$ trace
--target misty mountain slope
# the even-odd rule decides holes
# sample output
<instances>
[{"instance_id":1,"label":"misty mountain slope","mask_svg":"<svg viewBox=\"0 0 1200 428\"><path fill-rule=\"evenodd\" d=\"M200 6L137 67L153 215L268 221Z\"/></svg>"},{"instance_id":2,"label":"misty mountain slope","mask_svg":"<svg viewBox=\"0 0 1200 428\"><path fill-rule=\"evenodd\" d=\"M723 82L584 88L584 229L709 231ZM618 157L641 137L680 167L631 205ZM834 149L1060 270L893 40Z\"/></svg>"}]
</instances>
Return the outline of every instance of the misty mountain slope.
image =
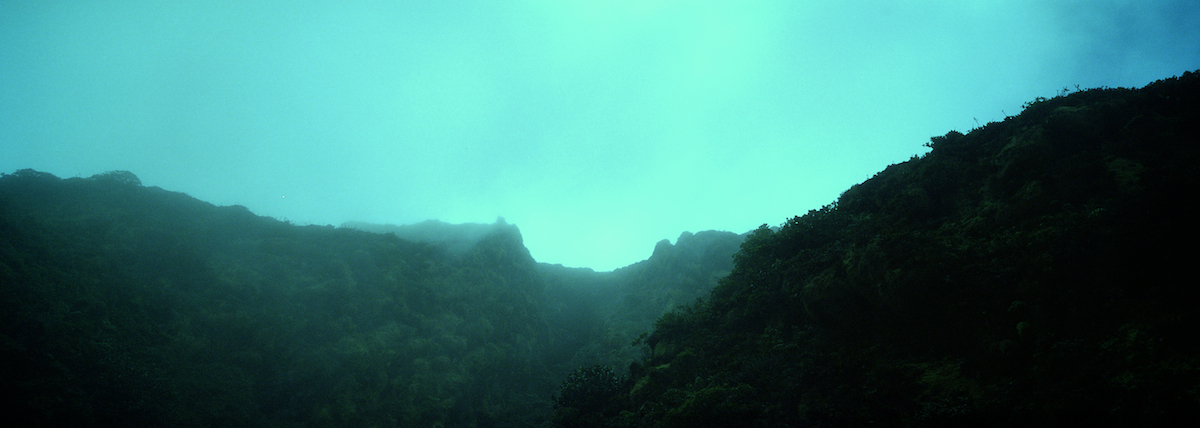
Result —
<instances>
[{"instance_id":1,"label":"misty mountain slope","mask_svg":"<svg viewBox=\"0 0 1200 428\"><path fill-rule=\"evenodd\" d=\"M66 180L30 169L0 176L0 352L3 387L29 399L28 406L13 416L36 425L122 426L385 426L530 426L546 421L559 380L580 365L628 361L638 351L629 344L677 301L692 301L731 269L731 257L742 237L724 232L685 233L675 246L662 242L652 259L613 273L535 263L514 224L449 225L432 221L389 235L324 226L298 226L255 215L242 207L218 207L182 194L142 185L134 174L122 171Z\"/></svg>"},{"instance_id":2,"label":"misty mountain slope","mask_svg":"<svg viewBox=\"0 0 1200 428\"><path fill-rule=\"evenodd\" d=\"M1192 418L1200 409L1200 311L1194 303L1193 246L1200 234L1187 204L1200 188L1200 73L1187 73L1137 89L1094 89L1028 103L1023 113L963 134L954 132L932 139L930 153L890 167L844 193L836 203L789 220L776 230L765 226L749 234L736 256L734 269L704 301L663 316L645 342L647 358L632 365L630 378L614 389L609 375L578 371L568 389L595 393L572 396L554 416L559 426L1158 426Z\"/></svg>"},{"instance_id":3,"label":"misty mountain slope","mask_svg":"<svg viewBox=\"0 0 1200 428\"><path fill-rule=\"evenodd\" d=\"M0 308L0 343L4 389L29 400L13 417L39 425L116 426L234 426L521 425L536 422L549 405L547 396L562 374L546 372L542 283L515 227L496 229L459 256L444 248L361 231L312 226L300 227L254 215L239 207L215 207L182 194L140 186L133 174L121 172L67 180L25 169L0 178Z\"/></svg>"},{"instance_id":4,"label":"misty mountain slope","mask_svg":"<svg viewBox=\"0 0 1200 428\"><path fill-rule=\"evenodd\" d=\"M707 294L732 268L732 259L744 237L731 232L702 231L697 233L683 232L673 245L665 239L657 243L651 258L610 272L596 272L588 268L572 268L538 262L537 270L545 292L545 306L542 310L550 330L547 348L551 354L546 361L555 361L558 369L552 371L564 373L579 367L595 365L622 366L641 352L632 342L650 329L657 318L680 305L688 304ZM484 236L497 230L517 228L500 220L494 224L450 224L433 220L410 225L385 225L349 221L343 227L398 236L408 240L431 243L456 253L472 246Z\"/></svg>"},{"instance_id":5,"label":"misty mountain slope","mask_svg":"<svg viewBox=\"0 0 1200 428\"><path fill-rule=\"evenodd\" d=\"M407 225L377 224L356 221L343 223L340 227L354 229L383 234L392 234L402 239L411 241L428 243L447 248L455 254L460 254L472 248L477 242L501 228L510 226L502 218L493 224L480 224L476 223L460 224L452 224L434 220L428 220L420 223Z\"/></svg>"},{"instance_id":6,"label":"misty mountain slope","mask_svg":"<svg viewBox=\"0 0 1200 428\"><path fill-rule=\"evenodd\" d=\"M595 272L590 269L568 268L558 265L539 264L547 295L547 318L557 339L570 344L554 348L573 351L573 355L564 358L567 370L597 364L622 368L642 351L631 344L653 327L654 320L680 305L688 304L705 295L732 269L732 257L744 237L731 232L703 231L697 233L683 232L673 245L667 240L659 241L649 259L609 272Z\"/></svg>"}]
</instances>

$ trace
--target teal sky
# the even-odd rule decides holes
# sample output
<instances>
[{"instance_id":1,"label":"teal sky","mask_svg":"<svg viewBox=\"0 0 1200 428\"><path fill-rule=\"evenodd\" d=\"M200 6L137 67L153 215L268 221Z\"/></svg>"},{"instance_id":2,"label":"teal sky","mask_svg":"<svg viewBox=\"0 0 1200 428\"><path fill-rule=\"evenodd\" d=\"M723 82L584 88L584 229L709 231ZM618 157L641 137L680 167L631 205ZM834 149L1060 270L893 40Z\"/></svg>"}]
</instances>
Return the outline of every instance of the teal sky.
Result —
<instances>
[{"instance_id":1,"label":"teal sky","mask_svg":"<svg viewBox=\"0 0 1200 428\"><path fill-rule=\"evenodd\" d=\"M924 152L928 138L1017 114L1025 101L1079 87L1134 87L1200 67L1200 4L1192 1L1109 0L741 1L22 1L0 0L0 173L29 168L69 177L128 169L144 182L220 205L241 204L258 213L302 224L339 224L350 220L403 224L427 220L492 223L499 215L520 228L536 260L605 271L647 258L658 240L706 229L746 232L764 223L774 225L831 202L843 191L888 166Z\"/></svg>"}]
</instances>

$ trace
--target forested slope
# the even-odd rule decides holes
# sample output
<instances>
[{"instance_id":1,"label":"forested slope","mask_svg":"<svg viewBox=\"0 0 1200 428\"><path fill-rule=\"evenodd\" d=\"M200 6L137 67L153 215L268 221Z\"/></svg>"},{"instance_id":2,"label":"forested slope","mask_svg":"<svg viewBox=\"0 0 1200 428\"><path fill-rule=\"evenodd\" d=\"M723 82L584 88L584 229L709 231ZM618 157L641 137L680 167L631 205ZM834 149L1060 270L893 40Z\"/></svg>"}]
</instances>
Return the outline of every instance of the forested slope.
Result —
<instances>
[{"instance_id":1,"label":"forested slope","mask_svg":"<svg viewBox=\"0 0 1200 428\"><path fill-rule=\"evenodd\" d=\"M446 229L448 236L382 234L341 228L293 225L150 186L125 171L69 180L27 169L0 176L0 383L18 402L9 419L30 426L528 426L549 423L560 426L1159 426L1200 412L1200 322L1189 279L1198 229L1186 204L1197 192L1200 155L1200 74L1190 73L1137 89L1096 89L1030 102L1022 114L963 134L953 132L931 140L931 153L888 168L821 209L748 235L705 231L658 244L650 259L610 273L540 264L529 255L515 226L502 223Z\"/></svg>"},{"instance_id":2,"label":"forested slope","mask_svg":"<svg viewBox=\"0 0 1200 428\"><path fill-rule=\"evenodd\" d=\"M732 257L745 237L731 232L703 231L694 234L684 231L673 245L666 239L659 241L649 259L609 272L595 272L590 269L568 268L558 265L538 264L545 283L548 316L554 348L572 354L560 356L560 371L599 365L614 367L621 373L631 360L640 356L642 350L633 343L645 335L659 317L681 305L689 304L706 295L732 268Z\"/></svg>"},{"instance_id":3,"label":"forested slope","mask_svg":"<svg viewBox=\"0 0 1200 428\"><path fill-rule=\"evenodd\" d=\"M1 279L4 283L2 337L5 389L29 400L19 416L50 425L335 426L515 424L536 421L557 378L542 369L540 340L545 337L541 281L515 227L502 225L462 255L451 255L439 247L401 240L396 237L328 227L298 227L252 214L240 207L216 207L177 193L139 186L131 173L112 173L87 179L66 179L26 170L0 178Z\"/></svg>"},{"instance_id":4,"label":"forested slope","mask_svg":"<svg viewBox=\"0 0 1200 428\"><path fill-rule=\"evenodd\" d=\"M745 236L729 232L708 230L695 233L683 232L674 244L665 239L658 242L649 258L611 272L597 272L588 268L572 268L544 263L536 264L545 294L543 313L548 325L547 346L549 371L564 374L577 368L598 365L613 366L622 369L642 351L632 343L645 334L659 317L681 305L689 304L705 295L733 268L732 255L737 252ZM436 244L457 252L470 248L497 225L471 224L447 224L436 220L407 225L376 224L361 222L346 222L343 227L393 235L413 241Z\"/></svg>"},{"instance_id":5,"label":"forested slope","mask_svg":"<svg viewBox=\"0 0 1200 428\"><path fill-rule=\"evenodd\" d=\"M1163 426L1195 418L1200 406L1200 308L1195 303L1194 246L1200 236L1189 201L1200 193L1200 74L1188 73L1137 89L1093 89L1029 103L1023 113L963 134L954 132L932 139L930 153L893 166L845 192L835 203L791 219L776 230L765 226L750 234L736 256L733 272L703 301L662 317L645 343L646 358L633 363L629 379L600 370L576 372L554 420L558 426L698 427L703 426Z\"/></svg>"},{"instance_id":6,"label":"forested slope","mask_svg":"<svg viewBox=\"0 0 1200 428\"><path fill-rule=\"evenodd\" d=\"M430 223L406 237L325 226L298 226L253 214L242 207L218 207L179 193L143 186L132 172L113 172L86 178L63 179L30 169L0 176L0 382L6 392L19 398L9 417L30 426L532 426L546 422L562 378L579 365L625 359L632 355L631 341L668 308L660 307L680 296L669 282L654 283L581 268L575 276L562 274L571 269L535 263L513 224L453 225ZM721 247L715 268L691 262L687 272L657 274L704 278L686 282L690 294L707 292L727 271L740 236L723 234L736 242ZM634 291L659 303L652 312L633 312L615 304Z\"/></svg>"}]
</instances>

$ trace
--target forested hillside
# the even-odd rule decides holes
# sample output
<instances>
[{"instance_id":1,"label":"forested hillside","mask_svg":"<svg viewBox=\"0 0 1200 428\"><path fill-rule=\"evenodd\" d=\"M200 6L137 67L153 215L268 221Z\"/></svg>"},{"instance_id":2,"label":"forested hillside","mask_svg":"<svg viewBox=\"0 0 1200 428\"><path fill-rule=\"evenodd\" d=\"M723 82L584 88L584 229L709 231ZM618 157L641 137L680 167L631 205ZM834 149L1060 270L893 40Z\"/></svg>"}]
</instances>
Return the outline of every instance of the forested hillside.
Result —
<instances>
[{"instance_id":1,"label":"forested hillside","mask_svg":"<svg viewBox=\"0 0 1200 428\"><path fill-rule=\"evenodd\" d=\"M303 227L256 216L239 206L219 207L164 189L142 187L135 175L122 171L66 181L31 169L0 177L0 306L0 350L5 390L25 400L14 415L32 423L59 426L495 426L529 426L546 420L552 397L581 347L606 355L619 351L594 342L606 336L613 309L591 309L589 300L571 302L570 311L563 311L562 288L587 286L554 278L552 294L546 292L543 269L529 255L514 224L469 225L450 234L471 239L429 243L333 227ZM661 312L639 316L644 332ZM587 279L623 288L629 286L609 279ZM605 314L605 319L583 319L588 312ZM588 271L588 277L612 276ZM618 347L631 349L627 338Z\"/></svg>"},{"instance_id":2,"label":"forested hillside","mask_svg":"<svg viewBox=\"0 0 1200 428\"><path fill-rule=\"evenodd\" d=\"M732 269L732 255L737 252L744 237L730 232L705 231L694 234L684 231L673 246L668 240L659 241L649 259L611 272L594 272L590 269L566 268L559 265L538 264L546 285L548 318L554 339L564 344L552 347L573 353L569 356L560 356L566 370L597 365L612 367L623 373L630 360L641 357L641 348L633 343L643 337L659 317L681 305L689 304L704 296Z\"/></svg>"},{"instance_id":3,"label":"forested hillside","mask_svg":"<svg viewBox=\"0 0 1200 428\"><path fill-rule=\"evenodd\" d=\"M593 308L591 300L561 301L567 287L602 301L610 290L582 290L597 282L625 291L631 287L609 273L582 272L577 283L558 274L550 281L523 245L519 229L503 222L446 229L447 239L430 243L350 229L293 225L253 214L241 207L217 207L182 194L143 186L131 172L114 172L87 178L63 179L29 169L0 177L0 369L4 390L20 399L10 417L35 426L527 426L545 423L561 379L571 371L580 349L604 355L622 352L596 340L643 331L665 310L636 316L643 324L607 327L612 318L626 319L619 308ZM725 272L736 245L725 247ZM617 347L632 349L624 337Z\"/></svg>"},{"instance_id":4,"label":"forested hillside","mask_svg":"<svg viewBox=\"0 0 1200 428\"><path fill-rule=\"evenodd\" d=\"M596 272L590 269L538 263L537 270L544 284L545 306L542 310L549 326L547 348L551 354L546 360L557 366L550 371L565 373L576 368L601 365L624 368L632 358L640 357L641 349L632 343L645 334L659 317L681 305L689 304L706 295L733 268L732 255L738 251L745 235L711 230L695 233L683 232L672 245L666 238L657 243L649 259L609 272ZM501 218L496 225L474 224L453 225L434 220L410 225L385 225L348 221L343 227L393 235L413 241L431 243L448 248L453 252L469 248L504 222Z\"/></svg>"},{"instance_id":5,"label":"forested hillside","mask_svg":"<svg viewBox=\"0 0 1200 428\"><path fill-rule=\"evenodd\" d=\"M555 425L600 427L965 426L1166 426L1195 418L1200 408L1200 308L1195 303L1194 246L1200 236L1189 202L1200 190L1200 73L1188 73L1137 89L1093 89L1029 103L1021 114L964 134L953 132L932 139L930 153L893 166L845 192L836 202L785 222L779 229L763 227L750 234L735 257L735 267L707 299L662 317L645 343L646 358L633 362L628 379L604 370L579 371L572 376L555 417Z\"/></svg>"},{"instance_id":6,"label":"forested hillside","mask_svg":"<svg viewBox=\"0 0 1200 428\"><path fill-rule=\"evenodd\" d=\"M657 243L650 259L609 273L537 263L524 246L517 226L500 221L490 225L298 226L150 186L124 171L67 179L27 169L0 176L0 386L18 399L8 418L23 426L329 426L582 427L823 426L1161 426L1200 415L1200 309L1194 304L1191 247L1200 235L1187 203L1200 186L1200 73L1189 73L1138 89L1093 89L1028 103L1022 113L963 134L955 132L931 139L931 152L885 169L827 206L745 235L708 231Z\"/></svg>"},{"instance_id":7,"label":"forested hillside","mask_svg":"<svg viewBox=\"0 0 1200 428\"><path fill-rule=\"evenodd\" d=\"M29 170L3 177L3 211L4 351L7 389L31 400L26 408L34 420L59 425L188 425L283 426L296 425L377 426L394 422L408 425L481 423L490 418L523 419L541 406L538 387L555 382L537 363L538 340L547 329L538 312L542 296L534 265L514 227L501 229L458 258L439 248L382 235L323 227L298 227L254 215L239 207L215 207L177 193L140 187L130 173L64 180Z\"/></svg>"}]
</instances>

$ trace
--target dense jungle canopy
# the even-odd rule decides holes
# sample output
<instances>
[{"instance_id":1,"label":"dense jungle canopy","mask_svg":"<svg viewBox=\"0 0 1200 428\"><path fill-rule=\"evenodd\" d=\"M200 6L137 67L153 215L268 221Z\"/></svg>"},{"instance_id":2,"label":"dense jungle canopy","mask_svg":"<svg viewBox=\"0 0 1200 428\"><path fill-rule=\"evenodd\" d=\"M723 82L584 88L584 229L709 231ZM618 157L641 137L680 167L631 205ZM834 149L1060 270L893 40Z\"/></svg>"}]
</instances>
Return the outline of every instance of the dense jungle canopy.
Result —
<instances>
[{"instance_id":1,"label":"dense jungle canopy","mask_svg":"<svg viewBox=\"0 0 1200 428\"><path fill-rule=\"evenodd\" d=\"M623 366L638 353L630 343L666 311L700 297L728 273L742 236L727 232L684 233L674 246L664 242L650 259L610 273L535 263L524 247L518 227L501 222L490 225L422 224L410 241L388 234L327 226L298 226L253 214L239 206L217 207L180 193L141 186L135 174L119 171L86 178L60 178L28 169L0 176L0 351L3 388L26 400L14 415L34 426L527 426L546 421L561 380L577 367L601 364ZM395 226L357 224L357 228L386 230Z\"/></svg>"},{"instance_id":2,"label":"dense jungle canopy","mask_svg":"<svg viewBox=\"0 0 1200 428\"><path fill-rule=\"evenodd\" d=\"M1159 426L1200 412L1200 320L1190 277L1197 226L1185 201L1200 192L1200 73L1188 73L1137 89L1092 89L1029 102L1023 113L970 131L932 138L929 153L887 168L825 207L745 235L708 231L657 243L650 259L609 273L536 263L514 224L299 226L142 184L130 171L67 179L28 169L0 175L0 381L17 403L9 418L26 426L555 426L588 427L809 426Z\"/></svg>"},{"instance_id":3,"label":"dense jungle canopy","mask_svg":"<svg viewBox=\"0 0 1200 428\"><path fill-rule=\"evenodd\" d=\"M1182 205L1200 191L1200 74L1192 72L1135 89L1093 89L1030 102L1022 113L964 134L953 132L932 139L930 153L893 166L845 192L835 203L789 220L778 228L763 227L750 234L735 257L735 268L704 300L661 317L645 342L647 357L634 363L620 386L559 409L555 421L564 426L645 426L668 427L731 426L910 426L914 427L1161 426L1194 418L1200 408L1200 309L1195 303L1194 244L1200 236L1193 213ZM576 381L606 383L606 376L592 375Z\"/></svg>"}]
</instances>

